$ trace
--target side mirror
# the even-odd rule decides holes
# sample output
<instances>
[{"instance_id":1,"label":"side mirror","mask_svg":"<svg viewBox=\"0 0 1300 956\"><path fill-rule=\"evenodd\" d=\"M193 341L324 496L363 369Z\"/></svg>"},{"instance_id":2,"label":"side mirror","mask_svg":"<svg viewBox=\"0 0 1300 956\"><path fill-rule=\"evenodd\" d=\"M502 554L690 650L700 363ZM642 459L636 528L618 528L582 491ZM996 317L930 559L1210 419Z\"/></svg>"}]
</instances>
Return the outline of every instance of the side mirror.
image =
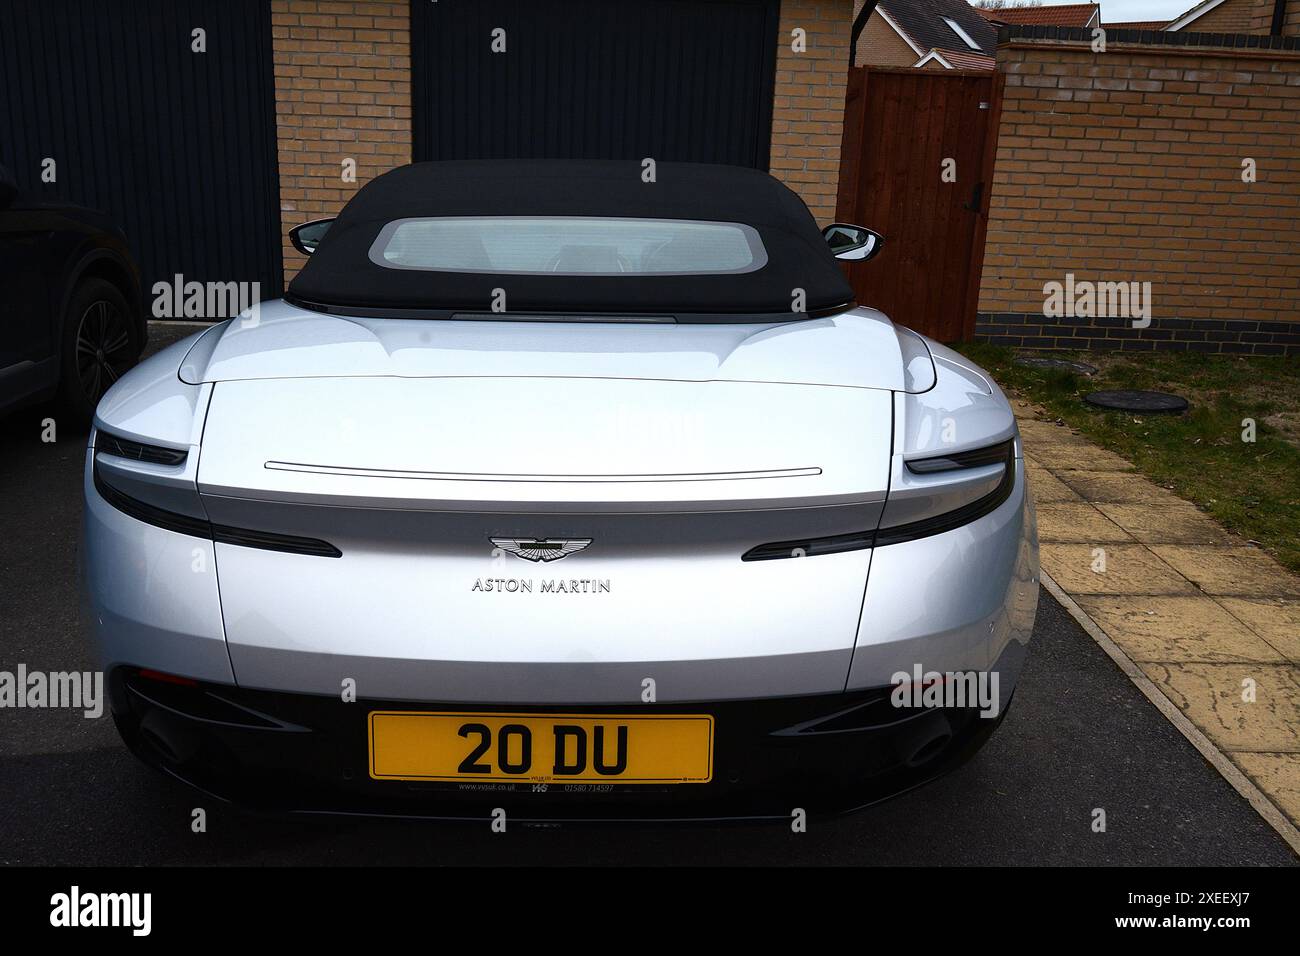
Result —
<instances>
[{"instance_id":1,"label":"side mirror","mask_svg":"<svg viewBox=\"0 0 1300 956\"><path fill-rule=\"evenodd\" d=\"M874 257L883 245L884 237L871 229L851 224L841 223L832 223L823 230L823 235L826 239L836 259L852 261L865 261Z\"/></svg>"},{"instance_id":2,"label":"side mirror","mask_svg":"<svg viewBox=\"0 0 1300 956\"><path fill-rule=\"evenodd\" d=\"M10 170L4 166L0 166L0 209L8 208L18 195L19 188L15 178Z\"/></svg>"},{"instance_id":3,"label":"side mirror","mask_svg":"<svg viewBox=\"0 0 1300 956\"><path fill-rule=\"evenodd\" d=\"M289 237L295 249L305 255L311 255L317 248L325 236L333 222L335 218L328 218L311 221L297 226L290 230Z\"/></svg>"}]
</instances>

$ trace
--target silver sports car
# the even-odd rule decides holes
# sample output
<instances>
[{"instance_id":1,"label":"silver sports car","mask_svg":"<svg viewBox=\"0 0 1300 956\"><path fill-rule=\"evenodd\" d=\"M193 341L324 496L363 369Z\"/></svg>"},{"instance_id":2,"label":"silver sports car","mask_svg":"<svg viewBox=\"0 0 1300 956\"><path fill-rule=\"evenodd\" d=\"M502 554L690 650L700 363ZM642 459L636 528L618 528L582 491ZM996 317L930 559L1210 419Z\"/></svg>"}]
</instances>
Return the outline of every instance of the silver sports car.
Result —
<instances>
[{"instance_id":1,"label":"silver sports car","mask_svg":"<svg viewBox=\"0 0 1300 956\"><path fill-rule=\"evenodd\" d=\"M84 618L109 678L113 715L127 745L149 764L221 798L267 810L535 820L760 817L861 806L928 780L974 753L1006 714L1032 633L1038 585L1036 532L1015 419L999 388L966 358L857 305L836 259L869 259L885 240L865 228L838 223L821 232L797 195L763 172L708 165L538 161L413 164L368 183L336 218L295 229L294 242L310 258L285 295L161 351L124 376L99 404L85 464Z\"/></svg>"}]
</instances>

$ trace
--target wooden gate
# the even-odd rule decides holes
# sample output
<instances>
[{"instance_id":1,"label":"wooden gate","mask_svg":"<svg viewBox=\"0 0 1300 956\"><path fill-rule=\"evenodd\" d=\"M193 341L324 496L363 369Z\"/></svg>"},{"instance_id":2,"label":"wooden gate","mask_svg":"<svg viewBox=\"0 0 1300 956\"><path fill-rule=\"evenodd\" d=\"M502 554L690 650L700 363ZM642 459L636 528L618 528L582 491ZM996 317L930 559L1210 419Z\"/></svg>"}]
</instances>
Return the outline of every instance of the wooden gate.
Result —
<instances>
[{"instance_id":1,"label":"wooden gate","mask_svg":"<svg viewBox=\"0 0 1300 956\"><path fill-rule=\"evenodd\" d=\"M886 236L882 251L870 262L845 264L859 304L881 310L899 323L943 342L969 340L974 332L1000 96L999 75L986 73L860 67L849 70L837 220L871 227Z\"/></svg>"}]
</instances>

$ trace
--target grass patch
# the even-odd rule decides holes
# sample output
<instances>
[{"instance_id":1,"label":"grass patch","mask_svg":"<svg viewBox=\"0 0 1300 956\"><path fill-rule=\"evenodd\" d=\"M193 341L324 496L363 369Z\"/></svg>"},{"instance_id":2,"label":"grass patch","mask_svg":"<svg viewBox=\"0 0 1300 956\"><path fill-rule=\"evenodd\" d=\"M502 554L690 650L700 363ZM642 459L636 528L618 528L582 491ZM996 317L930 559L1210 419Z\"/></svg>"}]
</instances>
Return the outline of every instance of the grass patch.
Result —
<instances>
[{"instance_id":1,"label":"grass patch","mask_svg":"<svg viewBox=\"0 0 1300 956\"><path fill-rule=\"evenodd\" d=\"M1013 365L1013 348L972 342L956 348L986 369L1011 396L1036 402L1099 445L1126 457L1146 476L1202 508L1224 526L1261 545L1292 571L1300 573L1300 362L1287 358L1208 355L1166 352L1130 353L1051 352L1051 356L1086 362L1100 368L1095 376ZM1081 401L1085 393L1106 389L1151 389L1181 394L1192 406L1184 415L1139 415L1095 409ZM1255 442L1243 442L1244 419L1255 421Z\"/></svg>"}]
</instances>

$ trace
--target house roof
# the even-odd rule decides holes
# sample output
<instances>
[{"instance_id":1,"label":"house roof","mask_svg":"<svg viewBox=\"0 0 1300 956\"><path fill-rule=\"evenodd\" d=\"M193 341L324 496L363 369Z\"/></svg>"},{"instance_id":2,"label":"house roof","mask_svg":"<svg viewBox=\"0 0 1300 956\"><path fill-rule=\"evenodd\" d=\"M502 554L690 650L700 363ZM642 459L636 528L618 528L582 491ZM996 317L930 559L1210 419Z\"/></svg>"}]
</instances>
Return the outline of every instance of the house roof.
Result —
<instances>
[{"instance_id":1,"label":"house roof","mask_svg":"<svg viewBox=\"0 0 1300 956\"><path fill-rule=\"evenodd\" d=\"M1100 3L1080 3L1074 4L1042 5L998 8L994 9L976 8L983 17L995 23L1077 27L1089 27L1100 14Z\"/></svg>"},{"instance_id":2,"label":"house roof","mask_svg":"<svg viewBox=\"0 0 1300 956\"><path fill-rule=\"evenodd\" d=\"M953 19L972 39L984 54L992 57L996 51L996 28L964 0L879 0L876 10L884 12L893 25L904 32L915 48L925 51L937 50L950 50L958 46L965 46L960 37L945 21L945 17Z\"/></svg>"}]
</instances>

